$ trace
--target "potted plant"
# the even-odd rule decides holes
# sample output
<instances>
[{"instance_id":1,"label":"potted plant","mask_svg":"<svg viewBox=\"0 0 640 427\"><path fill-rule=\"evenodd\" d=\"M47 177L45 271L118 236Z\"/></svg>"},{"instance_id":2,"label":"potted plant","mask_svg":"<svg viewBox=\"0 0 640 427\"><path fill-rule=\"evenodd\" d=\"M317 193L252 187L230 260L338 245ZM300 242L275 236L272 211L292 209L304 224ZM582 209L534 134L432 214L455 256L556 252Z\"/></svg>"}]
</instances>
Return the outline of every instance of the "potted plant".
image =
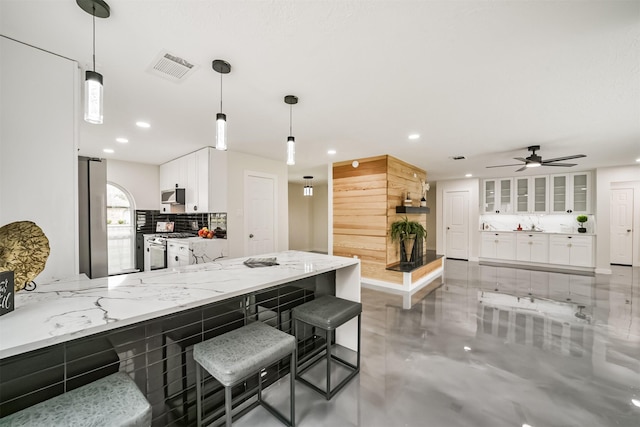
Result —
<instances>
[{"instance_id":1,"label":"potted plant","mask_svg":"<svg viewBox=\"0 0 640 427\"><path fill-rule=\"evenodd\" d=\"M578 232L581 233L586 233L587 229L584 227L584 223L588 221L588 216L584 215L578 215L576 219L580 226L578 229Z\"/></svg>"},{"instance_id":2,"label":"potted plant","mask_svg":"<svg viewBox=\"0 0 640 427\"><path fill-rule=\"evenodd\" d=\"M408 262L411 258L416 239L425 239L427 232L423 225L416 221L410 221L405 215L404 219L396 221L391 224L390 234L393 242L398 241L404 245L405 253Z\"/></svg>"}]
</instances>

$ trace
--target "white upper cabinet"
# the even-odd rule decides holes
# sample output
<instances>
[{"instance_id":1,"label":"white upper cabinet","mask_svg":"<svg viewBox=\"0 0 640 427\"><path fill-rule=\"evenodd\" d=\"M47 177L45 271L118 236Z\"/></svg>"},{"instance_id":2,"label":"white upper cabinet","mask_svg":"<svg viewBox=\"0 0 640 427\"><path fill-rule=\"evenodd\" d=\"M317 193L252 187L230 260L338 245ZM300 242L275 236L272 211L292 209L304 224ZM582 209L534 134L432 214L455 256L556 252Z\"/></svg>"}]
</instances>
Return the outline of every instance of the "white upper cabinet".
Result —
<instances>
[{"instance_id":1,"label":"white upper cabinet","mask_svg":"<svg viewBox=\"0 0 640 427\"><path fill-rule=\"evenodd\" d=\"M190 180L186 198L186 212L193 212L197 213L204 212L226 212L227 206L227 152L216 150L210 147L207 147L189 155L191 156L189 164L192 165L189 174Z\"/></svg>"},{"instance_id":2,"label":"white upper cabinet","mask_svg":"<svg viewBox=\"0 0 640 427\"><path fill-rule=\"evenodd\" d=\"M533 176L527 177L515 178L515 213L548 213L548 176Z\"/></svg>"},{"instance_id":3,"label":"white upper cabinet","mask_svg":"<svg viewBox=\"0 0 640 427\"><path fill-rule=\"evenodd\" d=\"M501 179L496 179L484 180L483 185L483 195L484 197L483 212L488 214L495 213L513 213L513 179L509 178L505 178Z\"/></svg>"},{"instance_id":4,"label":"white upper cabinet","mask_svg":"<svg viewBox=\"0 0 640 427\"><path fill-rule=\"evenodd\" d=\"M215 150L209 146L202 149L166 163L160 166L160 183L161 191L177 187L185 189L185 213L219 213L226 212L227 206L227 152ZM167 207L163 205L160 210L170 211Z\"/></svg>"},{"instance_id":5,"label":"white upper cabinet","mask_svg":"<svg viewBox=\"0 0 640 427\"><path fill-rule=\"evenodd\" d=\"M591 213L591 172L580 172L578 173L550 175L551 185L551 213Z\"/></svg>"}]
</instances>

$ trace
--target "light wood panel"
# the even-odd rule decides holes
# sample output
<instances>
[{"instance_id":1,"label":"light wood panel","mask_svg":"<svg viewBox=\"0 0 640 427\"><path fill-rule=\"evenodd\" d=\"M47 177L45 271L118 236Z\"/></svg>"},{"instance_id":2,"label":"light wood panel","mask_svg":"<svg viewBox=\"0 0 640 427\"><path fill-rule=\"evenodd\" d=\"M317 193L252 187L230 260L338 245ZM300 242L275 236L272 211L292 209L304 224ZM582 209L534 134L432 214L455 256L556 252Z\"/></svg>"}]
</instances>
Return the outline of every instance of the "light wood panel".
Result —
<instances>
[{"instance_id":1,"label":"light wood panel","mask_svg":"<svg viewBox=\"0 0 640 427\"><path fill-rule=\"evenodd\" d=\"M351 257L356 256L361 259L362 276L394 283L402 284L402 273L385 270L387 266L399 262L399 243L392 243L389 234L390 224L395 221L404 217L395 213L395 207L403 204L408 190L417 207L422 193L420 182L426 180L426 171L388 155L357 159L360 165L355 169L350 160L333 164L333 218L334 239L333 254ZM426 217L422 215L408 215L412 218L426 224Z\"/></svg>"}]
</instances>

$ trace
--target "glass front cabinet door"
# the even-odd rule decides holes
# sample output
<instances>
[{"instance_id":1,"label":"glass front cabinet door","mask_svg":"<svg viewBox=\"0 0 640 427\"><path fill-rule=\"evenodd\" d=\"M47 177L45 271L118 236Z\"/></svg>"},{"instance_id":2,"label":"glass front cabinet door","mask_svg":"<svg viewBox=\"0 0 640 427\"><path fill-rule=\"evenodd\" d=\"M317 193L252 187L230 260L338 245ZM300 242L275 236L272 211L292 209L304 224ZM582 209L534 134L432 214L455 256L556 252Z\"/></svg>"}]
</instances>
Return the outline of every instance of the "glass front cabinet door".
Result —
<instances>
[{"instance_id":1,"label":"glass front cabinet door","mask_svg":"<svg viewBox=\"0 0 640 427\"><path fill-rule=\"evenodd\" d=\"M548 213L548 176L535 176L533 177L524 177L515 179L516 213Z\"/></svg>"},{"instance_id":2,"label":"glass front cabinet door","mask_svg":"<svg viewBox=\"0 0 640 427\"><path fill-rule=\"evenodd\" d=\"M580 173L551 175L551 187L552 213L590 213L591 205L590 201L591 189L591 174L588 172L578 172Z\"/></svg>"},{"instance_id":3,"label":"glass front cabinet door","mask_svg":"<svg viewBox=\"0 0 640 427\"><path fill-rule=\"evenodd\" d=\"M483 208L483 212L487 214L498 213L513 213L513 199L512 184L513 180L510 178L504 178L500 179L492 179L484 180L483 189L484 203Z\"/></svg>"}]
</instances>

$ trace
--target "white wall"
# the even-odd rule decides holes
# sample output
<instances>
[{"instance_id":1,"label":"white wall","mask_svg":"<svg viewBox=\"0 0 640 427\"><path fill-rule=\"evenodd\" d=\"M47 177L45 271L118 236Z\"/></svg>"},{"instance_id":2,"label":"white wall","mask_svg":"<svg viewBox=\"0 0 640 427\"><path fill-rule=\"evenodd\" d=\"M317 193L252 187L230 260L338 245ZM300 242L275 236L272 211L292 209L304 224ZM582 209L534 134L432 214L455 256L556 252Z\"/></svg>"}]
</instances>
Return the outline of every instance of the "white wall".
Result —
<instances>
[{"instance_id":1,"label":"white wall","mask_svg":"<svg viewBox=\"0 0 640 427\"><path fill-rule=\"evenodd\" d=\"M426 224L427 234L426 245L426 249L431 250L436 250L437 224L436 218L437 208L436 198L437 196L437 183L433 182L434 183L430 183L430 189L426 197L427 201L427 205L430 209L430 213L426 215Z\"/></svg>"},{"instance_id":2,"label":"white wall","mask_svg":"<svg viewBox=\"0 0 640 427\"><path fill-rule=\"evenodd\" d=\"M11 222L27 220L32 221L42 228L49 240L50 254L44 270L36 279L38 283L77 274L78 267L77 237L78 233L77 202L77 121L79 117L79 69L76 62L0 37L0 226Z\"/></svg>"},{"instance_id":3,"label":"white wall","mask_svg":"<svg viewBox=\"0 0 640 427\"><path fill-rule=\"evenodd\" d=\"M229 249L229 256L232 258L245 256L245 241L248 237L244 224L244 183L245 171L260 172L275 175L277 179L276 193L277 197L277 224L277 234L275 243L277 251L288 250L289 241L288 222L288 172L286 163L282 161L276 161L243 153L228 151L228 208L227 225Z\"/></svg>"},{"instance_id":4,"label":"white wall","mask_svg":"<svg viewBox=\"0 0 640 427\"><path fill-rule=\"evenodd\" d=\"M133 196L135 209L142 210L155 210L159 208L160 204L159 171L159 166L139 163L115 160L107 160L107 181L117 184L129 192Z\"/></svg>"},{"instance_id":5,"label":"white wall","mask_svg":"<svg viewBox=\"0 0 640 427\"><path fill-rule=\"evenodd\" d=\"M289 183L289 249L308 251L328 252L328 188L327 184L314 184L313 189L314 193L312 197L307 197L303 196L303 184Z\"/></svg>"},{"instance_id":6,"label":"white wall","mask_svg":"<svg viewBox=\"0 0 640 427\"><path fill-rule=\"evenodd\" d=\"M312 216L312 250L319 252L328 252L328 236L327 232L328 226L328 184L319 184L314 186L314 190Z\"/></svg>"},{"instance_id":7,"label":"white wall","mask_svg":"<svg viewBox=\"0 0 640 427\"><path fill-rule=\"evenodd\" d=\"M452 191L467 191L469 194L469 261L478 261L479 253L479 249L480 233L478 229L479 207L479 181L476 179L465 179L461 180L438 181L436 187L436 222L438 225L436 229L436 250L438 254L445 254L444 239L444 222L443 217L444 193Z\"/></svg>"},{"instance_id":8,"label":"white wall","mask_svg":"<svg viewBox=\"0 0 640 427\"><path fill-rule=\"evenodd\" d=\"M611 274L610 259L610 192L611 188L634 188L634 232L633 265L640 265L640 244L638 243L640 239L640 166L626 166L628 167L596 168L596 216L598 225L597 228L596 273Z\"/></svg>"},{"instance_id":9,"label":"white wall","mask_svg":"<svg viewBox=\"0 0 640 427\"><path fill-rule=\"evenodd\" d=\"M313 202L313 198L303 196L303 190L304 184L288 183L289 231L289 248L295 250L308 251L312 249L312 245L313 235L312 231L313 217L312 212Z\"/></svg>"}]
</instances>

